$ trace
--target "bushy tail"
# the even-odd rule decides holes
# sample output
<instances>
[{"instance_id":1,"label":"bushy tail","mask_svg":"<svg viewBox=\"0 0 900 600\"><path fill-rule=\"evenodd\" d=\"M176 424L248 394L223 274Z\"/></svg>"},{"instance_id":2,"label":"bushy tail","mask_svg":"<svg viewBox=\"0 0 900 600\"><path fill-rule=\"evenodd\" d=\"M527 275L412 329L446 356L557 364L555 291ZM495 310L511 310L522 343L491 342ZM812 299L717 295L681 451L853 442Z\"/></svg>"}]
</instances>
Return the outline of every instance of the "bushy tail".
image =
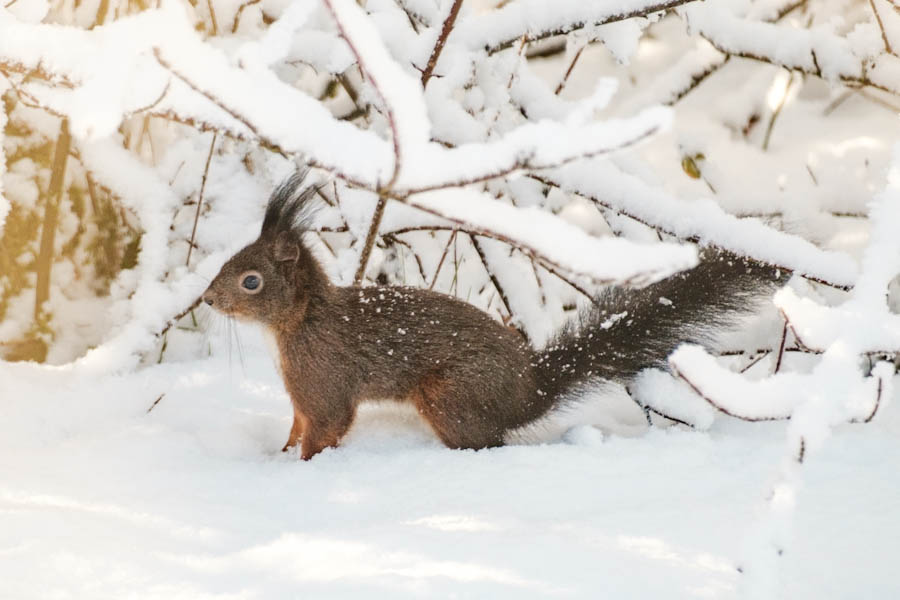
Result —
<instances>
[{"instance_id":1,"label":"bushy tail","mask_svg":"<svg viewBox=\"0 0 900 600\"><path fill-rule=\"evenodd\" d=\"M556 404L580 388L604 380L627 384L642 369L663 366L668 355L682 342L701 343L708 340L715 329L726 325L737 316L758 307L757 300L773 291L789 274L774 267L752 263L725 250L703 249L699 266L639 290L610 288L598 297L595 305L581 320L580 325L562 330L545 349L534 353L533 363L540 396Z\"/></svg>"}]
</instances>

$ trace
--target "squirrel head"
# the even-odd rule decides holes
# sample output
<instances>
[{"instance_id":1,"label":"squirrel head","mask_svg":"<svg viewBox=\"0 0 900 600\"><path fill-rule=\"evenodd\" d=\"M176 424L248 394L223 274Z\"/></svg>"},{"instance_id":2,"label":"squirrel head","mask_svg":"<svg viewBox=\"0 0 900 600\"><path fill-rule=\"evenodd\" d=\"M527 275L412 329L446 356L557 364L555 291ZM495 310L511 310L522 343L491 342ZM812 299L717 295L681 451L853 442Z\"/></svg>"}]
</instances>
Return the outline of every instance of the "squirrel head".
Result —
<instances>
[{"instance_id":1,"label":"squirrel head","mask_svg":"<svg viewBox=\"0 0 900 600\"><path fill-rule=\"evenodd\" d=\"M256 321L275 328L302 320L311 299L318 297L330 286L328 279L310 250L303 242L303 233L308 230L312 215L312 200L318 188L311 186L303 187L302 183L308 171L308 167L295 173L280 185L273 193L268 204L259 237L227 261L202 296L204 302L222 313L245 320Z\"/></svg>"}]
</instances>

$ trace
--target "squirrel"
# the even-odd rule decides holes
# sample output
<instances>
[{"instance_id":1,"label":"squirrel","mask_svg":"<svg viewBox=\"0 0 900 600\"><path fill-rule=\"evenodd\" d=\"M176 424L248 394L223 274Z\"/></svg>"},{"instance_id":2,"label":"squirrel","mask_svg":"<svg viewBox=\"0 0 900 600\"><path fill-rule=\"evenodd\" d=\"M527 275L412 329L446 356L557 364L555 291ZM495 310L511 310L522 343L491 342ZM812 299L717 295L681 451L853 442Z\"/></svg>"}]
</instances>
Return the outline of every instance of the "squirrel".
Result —
<instances>
[{"instance_id":1,"label":"squirrel","mask_svg":"<svg viewBox=\"0 0 900 600\"><path fill-rule=\"evenodd\" d=\"M307 460L326 448L337 446L352 424L358 404L366 400L392 399L411 403L447 447L476 449L501 446L509 434L572 402L580 392L599 382L629 383L643 368L664 366L666 358L681 342L705 342L714 327L751 308L753 300L773 291L785 275L776 267L749 261L722 249L703 248L698 266L640 289L609 288L597 295L578 325L563 328L544 349L533 348L516 332L475 307L451 296L419 288L392 286L334 286L302 237L310 227L315 187L302 185L308 169L295 172L270 196L258 238L228 260L201 297L205 303L228 316L260 323L276 338L280 371L293 405L293 422L284 452L300 443L302 459Z\"/></svg>"}]
</instances>

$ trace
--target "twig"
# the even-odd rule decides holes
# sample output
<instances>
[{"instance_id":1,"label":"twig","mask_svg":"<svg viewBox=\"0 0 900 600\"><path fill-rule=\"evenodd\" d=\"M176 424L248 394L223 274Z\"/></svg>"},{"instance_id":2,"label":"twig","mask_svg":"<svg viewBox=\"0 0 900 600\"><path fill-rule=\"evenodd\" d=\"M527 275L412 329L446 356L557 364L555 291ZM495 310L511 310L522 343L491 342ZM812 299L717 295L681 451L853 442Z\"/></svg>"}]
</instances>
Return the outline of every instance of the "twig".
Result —
<instances>
[{"instance_id":1,"label":"twig","mask_svg":"<svg viewBox=\"0 0 900 600\"><path fill-rule=\"evenodd\" d=\"M812 349L809 345L807 345L799 335L785 312L780 309L779 311L787 327L794 337L797 346L811 353L816 353L820 354L824 352L823 350Z\"/></svg>"},{"instance_id":2,"label":"twig","mask_svg":"<svg viewBox=\"0 0 900 600\"><path fill-rule=\"evenodd\" d=\"M681 419L671 416L656 408L641 402L635 395L630 387L626 387L626 392L633 402L641 409L645 416L648 426L654 426L649 414L652 413L671 421L688 427L694 429L694 425Z\"/></svg>"},{"instance_id":3,"label":"twig","mask_svg":"<svg viewBox=\"0 0 900 600\"><path fill-rule=\"evenodd\" d=\"M760 417L744 415L739 414L728 409L723 406L701 390L693 381L682 373L675 365L670 363L670 367L674 375L684 381L697 395L719 411L727 415L744 421L755 422L789 420L790 416L781 417L777 416L764 416Z\"/></svg>"},{"instance_id":4,"label":"twig","mask_svg":"<svg viewBox=\"0 0 900 600\"><path fill-rule=\"evenodd\" d=\"M568 67L563 77L554 91L555 96L561 93L565 86L578 61L587 45L587 44L581 46L575 54Z\"/></svg>"},{"instance_id":5,"label":"twig","mask_svg":"<svg viewBox=\"0 0 900 600\"><path fill-rule=\"evenodd\" d=\"M231 28L232 33L236 33L240 23L240 20L245 9L256 4L260 4L261 0L247 0L239 6L236 12L233 20L232 29Z\"/></svg>"},{"instance_id":6,"label":"twig","mask_svg":"<svg viewBox=\"0 0 900 600\"><path fill-rule=\"evenodd\" d=\"M668 0L633 10L608 15L595 20L587 21L580 20L571 22L554 29L531 33L532 32L517 33L513 36L508 36L502 41L484 47L488 53L492 54L510 47L524 36L527 42L533 42L556 36L563 35L582 29L588 26L598 26L638 17L643 17L655 13L674 8L695 0Z\"/></svg>"},{"instance_id":7,"label":"twig","mask_svg":"<svg viewBox=\"0 0 900 600\"><path fill-rule=\"evenodd\" d=\"M162 400L165 395L165 393L161 393L156 399L148 409L146 412L149 414L157 405Z\"/></svg>"},{"instance_id":8,"label":"twig","mask_svg":"<svg viewBox=\"0 0 900 600\"><path fill-rule=\"evenodd\" d=\"M39 252L35 267L37 278L35 293L34 318L37 322L41 317L43 304L49 297L50 276L53 263L54 244L58 219L59 205L61 201L64 188L66 167L71 143L71 138L68 126L68 120L64 118L61 122L54 153L50 182L47 191Z\"/></svg>"},{"instance_id":9,"label":"twig","mask_svg":"<svg viewBox=\"0 0 900 600\"><path fill-rule=\"evenodd\" d=\"M451 244L455 239L459 231L457 228L453 228L451 233L443 250L431 282L429 286L429 290L433 290L439 275L440 271L448 253Z\"/></svg>"},{"instance_id":10,"label":"twig","mask_svg":"<svg viewBox=\"0 0 900 600\"><path fill-rule=\"evenodd\" d=\"M761 353L757 356L753 358L750 362L739 371L742 374L746 372L751 368L757 364L764 358L769 355L770 351L766 351Z\"/></svg>"},{"instance_id":11,"label":"twig","mask_svg":"<svg viewBox=\"0 0 900 600\"><path fill-rule=\"evenodd\" d=\"M850 423L869 423L872 421L879 409L883 390L883 380L880 376L877 378L876 397L871 411L864 419L851 419Z\"/></svg>"},{"instance_id":12,"label":"twig","mask_svg":"<svg viewBox=\"0 0 900 600\"><path fill-rule=\"evenodd\" d=\"M774 373L778 373L781 366L785 348L788 326L787 320L785 320L783 325L783 329L780 342L776 363L774 369Z\"/></svg>"},{"instance_id":13,"label":"twig","mask_svg":"<svg viewBox=\"0 0 900 600\"><path fill-rule=\"evenodd\" d=\"M170 319L167 322L163 329L156 335L161 336L166 334L178 321L196 308L201 303L201 297L197 297L192 304Z\"/></svg>"},{"instance_id":14,"label":"twig","mask_svg":"<svg viewBox=\"0 0 900 600\"><path fill-rule=\"evenodd\" d=\"M693 424L665 413L649 405L644 407L644 409L666 419L695 430L695 426Z\"/></svg>"},{"instance_id":15,"label":"twig","mask_svg":"<svg viewBox=\"0 0 900 600\"><path fill-rule=\"evenodd\" d=\"M23 75L29 78L36 77L50 83L71 89L76 88L76 83L66 75L61 74L46 70L43 64L39 64L33 67L24 64L7 58L0 59L0 72L4 73L8 78L10 73L15 73L19 75Z\"/></svg>"},{"instance_id":16,"label":"twig","mask_svg":"<svg viewBox=\"0 0 900 600\"><path fill-rule=\"evenodd\" d=\"M447 17L444 21L441 32L434 46L421 78L422 86L424 89L432 75L435 67L441 54L447 39L453 27L461 6L463 0L454 0Z\"/></svg>"},{"instance_id":17,"label":"twig","mask_svg":"<svg viewBox=\"0 0 900 600\"><path fill-rule=\"evenodd\" d=\"M354 278L354 282L357 286L362 282L375 240L384 212L388 197L385 195L380 195L377 202L358 263L357 269Z\"/></svg>"},{"instance_id":18,"label":"twig","mask_svg":"<svg viewBox=\"0 0 900 600\"><path fill-rule=\"evenodd\" d=\"M207 0L207 4L211 19L212 29L212 36L218 36L218 25L216 16L215 11L213 7L212 0Z\"/></svg>"},{"instance_id":19,"label":"twig","mask_svg":"<svg viewBox=\"0 0 900 600\"><path fill-rule=\"evenodd\" d=\"M487 274L499 296L503 305L505 308L509 317L513 317L514 313L510 305L508 297L505 290L499 281L496 275L489 265L487 258L476 236L467 232L474 249L478 255Z\"/></svg>"},{"instance_id":20,"label":"twig","mask_svg":"<svg viewBox=\"0 0 900 600\"><path fill-rule=\"evenodd\" d=\"M197 229L200 214L203 203L205 187L207 179L212 156L217 139L217 132L214 132L210 145L209 152L206 161L198 197L197 208L195 214L185 266L189 267Z\"/></svg>"},{"instance_id":21,"label":"twig","mask_svg":"<svg viewBox=\"0 0 900 600\"><path fill-rule=\"evenodd\" d=\"M789 78L786 84L784 93L781 98L778 104L774 109L766 130L762 144L762 149L764 152L768 150L770 139L775 123L785 104L793 82L793 72L789 72Z\"/></svg>"},{"instance_id":22,"label":"twig","mask_svg":"<svg viewBox=\"0 0 900 600\"><path fill-rule=\"evenodd\" d=\"M873 12L878 26L880 30L885 49L891 55L897 56L891 45L883 24L881 17L873 0L869 0L869 3Z\"/></svg>"},{"instance_id":23,"label":"twig","mask_svg":"<svg viewBox=\"0 0 900 600\"><path fill-rule=\"evenodd\" d=\"M422 281L424 284L427 280L422 262L420 257L411 244L399 238L385 234L382 237L385 241L393 244L395 243L408 249L413 256L415 260Z\"/></svg>"}]
</instances>

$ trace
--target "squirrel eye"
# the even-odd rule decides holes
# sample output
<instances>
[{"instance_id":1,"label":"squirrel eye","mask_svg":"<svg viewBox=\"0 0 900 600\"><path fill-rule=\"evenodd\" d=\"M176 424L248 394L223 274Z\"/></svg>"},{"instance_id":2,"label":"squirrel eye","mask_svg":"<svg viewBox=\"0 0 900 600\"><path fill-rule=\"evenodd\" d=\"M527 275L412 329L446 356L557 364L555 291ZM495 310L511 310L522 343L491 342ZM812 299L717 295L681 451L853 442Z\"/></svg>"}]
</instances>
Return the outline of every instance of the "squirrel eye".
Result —
<instances>
[{"instance_id":1,"label":"squirrel eye","mask_svg":"<svg viewBox=\"0 0 900 600\"><path fill-rule=\"evenodd\" d=\"M263 282L261 275L257 271L252 271L244 274L243 273L240 279L240 283L242 290L250 294L258 293L261 290Z\"/></svg>"}]
</instances>

